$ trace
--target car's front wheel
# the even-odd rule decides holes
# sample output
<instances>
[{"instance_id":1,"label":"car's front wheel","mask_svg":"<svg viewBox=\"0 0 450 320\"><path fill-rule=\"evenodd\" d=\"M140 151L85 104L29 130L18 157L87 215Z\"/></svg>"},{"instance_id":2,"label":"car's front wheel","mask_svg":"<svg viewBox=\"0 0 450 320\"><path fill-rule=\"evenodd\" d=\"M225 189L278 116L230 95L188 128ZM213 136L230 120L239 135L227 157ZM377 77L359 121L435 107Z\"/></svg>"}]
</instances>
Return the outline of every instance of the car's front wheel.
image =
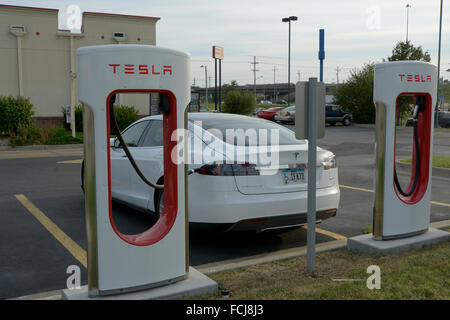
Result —
<instances>
[{"instance_id":1,"label":"car's front wheel","mask_svg":"<svg viewBox=\"0 0 450 320\"><path fill-rule=\"evenodd\" d=\"M350 119L351 118L346 117L345 119L344 117L343 124L345 126L349 126L351 122Z\"/></svg>"}]
</instances>

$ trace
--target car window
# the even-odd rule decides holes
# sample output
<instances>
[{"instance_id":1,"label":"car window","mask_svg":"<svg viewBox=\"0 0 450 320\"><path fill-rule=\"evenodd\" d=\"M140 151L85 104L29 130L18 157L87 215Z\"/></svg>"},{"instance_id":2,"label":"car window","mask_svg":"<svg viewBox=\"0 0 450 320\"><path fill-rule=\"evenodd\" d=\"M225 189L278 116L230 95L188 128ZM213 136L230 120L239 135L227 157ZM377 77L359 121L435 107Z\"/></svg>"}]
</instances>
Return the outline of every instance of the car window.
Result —
<instances>
[{"instance_id":1,"label":"car window","mask_svg":"<svg viewBox=\"0 0 450 320\"><path fill-rule=\"evenodd\" d=\"M163 146L163 122L160 120L152 120L150 124L150 126L146 133L142 143L142 147L150 147Z\"/></svg>"},{"instance_id":2,"label":"car window","mask_svg":"<svg viewBox=\"0 0 450 320\"><path fill-rule=\"evenodd\" d=\"M336 112L340 111L340 107L338 106L332 106L332 110Z\"/></svg>"},{"instance_id":3,"label":"car window","mask_svg":"<svg viewBox=\"0 0 450 320\"><path fill-rule=\"evenodd\" d=\"M129 147L137 147L140 139L149 121L141 121L128 128L125 132L121 133L124 141L127 145Z\"/></svg>"},{"instance_id":4,"label":"car window","mask_svg":"<svg viewBox=\"0 0 450 320\"><path fill-rule=\"evenodd\" d=\"M326 111L329 111L327 112L331 111L331 106L330 105L326 105Z\"/></svg>"},{"instance_id":5,"label":"car window","mask_svg":"<svg viewBox=\"0 0 450 320\"><path fill-rule=\"evenodd\" d=\"M196 115L190 115L190 121L202 120L201 126L205 130L215 129L209 132L226 142L238 146L252 146L271 145L271 130L273 129L278 130L279 138L278 145L289 145L298 144L300 141L295 138L295 133L291 130L272 122L258 118L248 117L219 117L203 118L196 119ZM248 135L241 139L236 136L227 137L227 130L245 133L248 129L252 129L259 134L261 129L267 132L267 141L262 141L256 136Z\"/></svg>"}]
</instances>

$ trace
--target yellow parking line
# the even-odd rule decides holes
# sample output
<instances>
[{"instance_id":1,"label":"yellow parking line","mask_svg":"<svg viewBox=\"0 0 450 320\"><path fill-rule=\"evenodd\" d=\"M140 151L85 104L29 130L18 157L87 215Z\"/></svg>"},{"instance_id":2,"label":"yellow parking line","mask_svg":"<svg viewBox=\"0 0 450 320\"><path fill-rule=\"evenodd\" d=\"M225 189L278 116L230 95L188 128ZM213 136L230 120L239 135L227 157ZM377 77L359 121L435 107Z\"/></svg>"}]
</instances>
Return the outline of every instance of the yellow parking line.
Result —
<instances>
[{"instance_id":1,"label":"yellow parking line","mask_svg":"<svg viewBox=\"0 0 450 320\"><path fill-rule=\"evenodd\" d=\"M329 231L322 229L316 227L316 232L322 234L323 234L336 239L337 240L348 239L345 236ZM307 225L303 225L302 227L303 229L307 229Z\"/></svg>"},{"instance_id":2,"label":"yellow parking line","mask_svg":"<svg viewBox=\"0 0 450 320\"><path fill-rule=\"evenodd\" d=\"M83 266L87 268L87 256L86 251L82 248L66 234L54 223L40 210L23 194L16 194L15 197L54 237L80 262Z\"/></svg>"},{"instance_id":3,"label":"yellow parking line","mask_svg":"<svg viewBox=\"0 0 450 320\"><path fill-rule=\"evenodd\" d=\"M374 191L369 189L354 187L344 185L340 185L341 188L343 188L355 190L367 192L369 192L373 193ZM450 207L450 205L449 203L445 203L434 201L430 201L431 204L441 206Z\"/></svg>"},{"instance_id":4,"label":"yellow parking line","mask_svg":"<svg viewBox=\"0 0 450 320\"><path fill-rule=\"evenodd\" d=\"M345 188L355 190L367 192L374 192L373 190L362 188L355 187L343 185L338 185L342 188Z\"/></svg>"},{"instance_id":5,"label":"yellow parking line","mask_svg":"<svg viewBox=\"0 0 450 320\"><path fill-rule=\"evenodd\" d=\"M443 203L434 201L430 201L431 204L442 206L450 207L450 204L446 203Z\"/></svg>"},{"instance_id":6,"label":"yellow parking line","mask_svg":"<svg viewBox=\"0 0 450 320\"><path fill-rule=\"evenodd\" d=\"M57 161L57 163L62 164L81 164L83 160L81 159L77 159L75 160L59 161Z\"/></svg>"}]
</instances>

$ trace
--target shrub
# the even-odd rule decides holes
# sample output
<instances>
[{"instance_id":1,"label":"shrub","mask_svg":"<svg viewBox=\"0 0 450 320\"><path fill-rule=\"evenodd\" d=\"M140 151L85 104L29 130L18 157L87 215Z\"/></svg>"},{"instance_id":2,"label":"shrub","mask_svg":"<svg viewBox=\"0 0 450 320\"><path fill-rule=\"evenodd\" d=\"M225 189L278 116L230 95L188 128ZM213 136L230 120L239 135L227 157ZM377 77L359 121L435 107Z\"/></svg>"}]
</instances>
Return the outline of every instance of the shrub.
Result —
<instances>
[{"instance_id":1,"label":"shrub","mask_svg":"<svg viewBox=\"0 0 450 320\"><path fill-rule=\"evenodd\" d=\"M236 90L228 91L225 101L223 108L222 107L223 112L229 113L238 114L248 115L252 113L255 107L255 99L253 93L244 92L242 93Z\"/></svg>"},{"instance_id":2,"label":"shrub","mask_svg":"<svg viewBox=\"0 0 450 320\"><path fill-rule=\"evenodd\" d=\"M350 72L350 77L346 82L339 85L336 90L334 96L334 103L340 105L346 110L352 112L354 121L357 123L375 123L375 107L373 101L373 86L374 66L373 62L365 65L362 69L355 69Z\"/></svg>"},{"instance_id":3,"label":"shrub","mask_svg":"<svg viewBox=\"0 0 450 320\"><path fill-rule=\"evenodd\" d=\"M122 106L115 106L114 108L114 112L120 131L124 130L127 127L134 122L138 120L138 111L132 106L126 106L120 105Z\"/></svg>"},{"instance_id":4,"label":"shrub","mask_svg":"<svg viewBox=\"0 0 450 320\"><path fill-rule=\"evenodd\" d=\"M19 126L16 132L11 132L10 137L10 144L15 147L16 146L20 146L34 144L44 144L56 134L57 128L54 126L47 126L39 127L19 125Z\"/></svg>"},{"instance_id":5,"label":"shrub","mask_svg":"<svg viewBox=\"0 0 450 320\"><path fill-rule=\"evenodd\" d=\"M33 104L31 103L29 98L22 97L4 96L0 96L0 134L16 134L20 127L31 127L34 121L33 118Z\"/></svg>"},{"instance_id":6,"label":"shrub","mask_svg":"<svg viewBox=\"0 0 450 320\"><path fill-rule=\"evenodd\" d=\"M121 105L114 107L115 114L118 125L121 131L134 122L138 120L138 111L132 106L125 106ZM83 109L81 105L75 107L76 132L83 132ZM66 111L64 107L61 110L64 116L64 126L66 130L70 130L70 123L66 123Z\"/></svg>"}]
</instances>

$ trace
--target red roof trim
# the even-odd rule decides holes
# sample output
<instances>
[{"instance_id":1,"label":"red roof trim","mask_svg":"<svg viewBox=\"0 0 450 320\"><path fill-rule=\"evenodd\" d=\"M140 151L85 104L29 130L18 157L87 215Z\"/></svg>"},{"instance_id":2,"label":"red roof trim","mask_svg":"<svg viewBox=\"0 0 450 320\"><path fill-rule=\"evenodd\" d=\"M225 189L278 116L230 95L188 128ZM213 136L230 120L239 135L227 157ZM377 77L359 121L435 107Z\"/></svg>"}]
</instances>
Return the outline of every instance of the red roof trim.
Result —
<instances>
[{"instance_id":1,"label":"red roof trim","mask_svg":"<svg viewBox=\"0 0 450 320\"><path fill-rule=\"evenodd\" d=\"M93 12L83 12L83 15L88 14L102 15L113 16L119 16L135 18L145 18L149 19L160 20L160 17L143 16L133 15L118 14L112 13Z\"/></svg>"},{"instance_id":2,"label":"red roof trim","mask_svg":"<svg viewBox=\"0 0 450 320\"><path fill-rule=\"evenodd\" d=\"M17 9L28 9L41 10L48 11L57 12L60 10L58 9L44 8L36 7L20 6L12 5L8 5L0 4L0 7L19 8Z\"/></svg>"}]
</instances>

